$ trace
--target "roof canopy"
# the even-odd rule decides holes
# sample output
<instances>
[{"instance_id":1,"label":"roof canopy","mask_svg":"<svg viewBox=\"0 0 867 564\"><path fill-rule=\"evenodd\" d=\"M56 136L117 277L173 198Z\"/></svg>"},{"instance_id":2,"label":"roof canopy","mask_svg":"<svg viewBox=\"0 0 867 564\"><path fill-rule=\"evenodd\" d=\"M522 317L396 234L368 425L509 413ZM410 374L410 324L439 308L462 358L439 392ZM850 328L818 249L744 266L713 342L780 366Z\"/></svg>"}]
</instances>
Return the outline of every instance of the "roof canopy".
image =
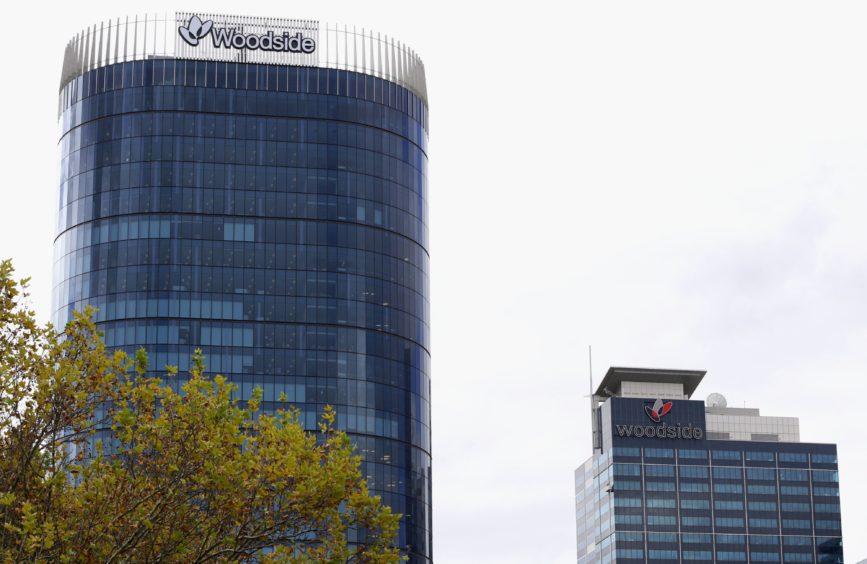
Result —
<instances>
[{"instance_id":1,"label":"roof canopy","mask_svg":"<svg viewBox=\"0 0 867 564\"><path fill-rule=\"evenodd\" d=\"M610 367L595 393L598 396L606 397L614 393L619 393L622 382L661 383L683 384L684 393L687 397L691 396L705 375L707 371L691 370L663 369L619 367Z\"/></svg>"}]
</instances>

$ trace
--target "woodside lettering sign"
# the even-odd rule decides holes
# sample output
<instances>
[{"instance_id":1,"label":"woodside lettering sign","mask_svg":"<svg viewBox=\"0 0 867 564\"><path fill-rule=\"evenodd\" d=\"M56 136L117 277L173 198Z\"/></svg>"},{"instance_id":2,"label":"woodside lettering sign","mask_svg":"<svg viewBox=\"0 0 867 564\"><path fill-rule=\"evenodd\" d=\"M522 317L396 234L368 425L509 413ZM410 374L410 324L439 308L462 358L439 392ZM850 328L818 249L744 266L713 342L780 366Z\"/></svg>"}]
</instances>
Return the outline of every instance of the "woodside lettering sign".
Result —
<instances>
[{"instance_id":1,"label":"woodside lettering sign","mask_svg":"<svg viewBox=\"0 0 867 564\"><path fill-rule=\"evenodd\" d=\"M683 426L679 424L675 425L663 424L655 426L650 425L646 426L636 425L616 425L617 432L620 437L679 439L701 439L705 436L702 428L690 424Z\"/></svg>"},{"instance_id":2,"label":"woodside lettering sign","mask_svg":"<svg viewBox=\"0 0 867 564\"><path fill-rule=\"evenodd\" d=\"M624 437L672 439L694 439L699 440L704 437L704 430L700 427L691 424L683 425L679 423L672 425L660 421L665 416L673 409L673 401L665 402L661 399L657 399L653 405L644 405L644 411L648 418L655 423L662 423L657 425L616 424L615 427L619 436Z\"/></svg>"},{"instance_id":3,"label":"woodside lettering sign","mask_svg":"<svg viewBox=\"0 0 867 564\"><path fill-rule=\"evenodd\" d=\"M316 41L310 37L304 37L301 32L276 34L272 30L264 34L242 33L238 29L225 27L215 28L212 20L203 21L194 14L186 26L180 26L178 30L180 37L189 45L194 47L199 45L199 41L210 35L215 48L227 48L312 54L316 48Z\"/></svg>"}]
</instances>

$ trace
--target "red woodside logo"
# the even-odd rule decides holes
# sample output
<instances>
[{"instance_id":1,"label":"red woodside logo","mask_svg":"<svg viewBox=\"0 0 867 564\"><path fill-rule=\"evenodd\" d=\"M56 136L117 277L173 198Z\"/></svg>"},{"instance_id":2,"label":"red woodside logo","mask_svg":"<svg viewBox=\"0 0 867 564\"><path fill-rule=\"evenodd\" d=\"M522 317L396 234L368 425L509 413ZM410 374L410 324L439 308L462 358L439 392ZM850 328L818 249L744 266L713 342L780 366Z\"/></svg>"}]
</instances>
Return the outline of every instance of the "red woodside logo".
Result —
<instances>
[{"instance_id":1,"label":"red woodside logo","mask_svg":"<svg viewBox=\"0 0 867 564\"><path fill-rule=\"evenodd\" d=\"M670 401L663 403L663 400L657 399L652 407L645 405L645 411L649 418L656 423L660 422L661 418L667 414L671 409L674 404Z\"/></svg>"}]
</instances>

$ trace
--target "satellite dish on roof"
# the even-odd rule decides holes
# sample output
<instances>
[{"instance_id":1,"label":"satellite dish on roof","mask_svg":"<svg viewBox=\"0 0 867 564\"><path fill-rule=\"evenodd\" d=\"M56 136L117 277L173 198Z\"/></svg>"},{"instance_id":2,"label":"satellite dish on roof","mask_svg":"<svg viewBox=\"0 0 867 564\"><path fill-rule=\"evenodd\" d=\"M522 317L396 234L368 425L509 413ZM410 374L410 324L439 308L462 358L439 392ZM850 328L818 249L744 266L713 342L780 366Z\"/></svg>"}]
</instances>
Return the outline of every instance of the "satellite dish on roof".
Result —
<instances>
[{"instance_id":1,"label":"satellite dish on roof","mask_svg":"<svg viewBox=\"0 0 867 564\"><path fill-rule=\"evenodd\" d=\"M727 407L727 400L722 394L718 393L711 393L706 400L706 405L709 407L718 407L723 408Z\"/></svg>"}]
</instances>

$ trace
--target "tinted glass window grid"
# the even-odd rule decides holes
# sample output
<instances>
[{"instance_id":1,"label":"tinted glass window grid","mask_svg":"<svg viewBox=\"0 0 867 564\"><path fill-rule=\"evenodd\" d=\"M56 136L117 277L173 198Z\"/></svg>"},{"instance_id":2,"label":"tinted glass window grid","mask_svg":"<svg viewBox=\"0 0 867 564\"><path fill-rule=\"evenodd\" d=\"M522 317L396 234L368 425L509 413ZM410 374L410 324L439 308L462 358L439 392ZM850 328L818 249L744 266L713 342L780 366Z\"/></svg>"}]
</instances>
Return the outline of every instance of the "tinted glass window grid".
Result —
<instances>
[{"instance_id":1,"label":"tinted glass window grid","mask_svg":"<svg viewBox=\"0 0 867 564\"><path fill-rule=\"evenodd\" d=\"M370 488L401 514L429 515L426 481L430 471L428 413L429 361L426 351L405 339L410 336L425 342L427 314L426 199L425 112L416 104L418 124L404 114L411 96L398 96L400 112L380 107L386 88L368 101L255 92L204 92L201 83L226 83L227 73L192 64L158 61L149 77L143 64L139 85L132 65L90 73L88 99L70 106L62 117L64 162L59 229L68 231L58 239L59 276L55 295L58 317L89 302L102 307L98 322L113 346L128 347L151 343L154 365L175 364L184 367L193 341L204 339L209 368L230 374L242 397L261 387L266 411L281 407L278 397L285 393L289 402L299 402L303 424L312 429L326 402L337 406L337 427L350 430L365 457L364 468ZM344 294L369 316L371 307L389 307L394 319L346 329L363 333L367 348L358 350L322 330L337 310L340 278L319 275L321 271L335 272L342 242L353 255L360 294ZM306 341L289 345L263 330L280 324L262 323L269 307L288 307L268 293L267 273L288 268L301 272L294 281L301 326L307 326ZM294 234L298 264L279 264L260 251L280 226L292 222L290 212L314 219L307 232ZM178 231L191 227L182 214L216 214L234 215L203 245L200 224L186 236ZM260 66L235 65L244 72L243 87L269 89L280 82L280 72ZM414 517L401 522L401 539L425 550L425 520ZM191 292L191 266L223 283ZM375 230L351 237L343 225L313 224L320 220L368 225ZM303 156L306 167L276 166L288 150ZM205 264L190 260L203 250L219 252L224 262ZM319 90L322 80L311 81L306 71L296 71L295 84ZM266 222L248 219L283 206L285 215ZM225 117L230 99L237 110L266 115ZM290 140L288 128L292 119L305 122L296 138ZM105 231L76 225L105 217ZM148 224L125 222L137 208ZM374 346L389 339L402 341L398 349ZM127 291L131 271L142 290ZM185 83L199 87L149 86L154 83ZM363 81L365 94L375 91L376 81ZM297 114L288 120L274 117L288 111ZM285 72L287 90L293 73ZM135 260L119 267L133 252ZM79 96L86 79L77 81ZM142 318L126 315L140 309ZM100 94L99 89L126 88Z\"/></svg>"},{"instance_id":2,"label":"tinted glass window grid","mask_svg":"<svg viewBox=\"0 0 867 564\"><path fill-rule=\"evenodd\" d=\"M209 88L235 88L295 93L326 94L356 97L388 106L427 124L427 107L412 91L379 78L344 70L218 62L191 61L179 59L164 59L156 61L138 61L110 66L90 71L64 85L61 91L62 110L67 110L82 99L116 89L133 91L138 87L166 84L173 85L205 86ZM340 83L354 88L339 89ZM371 80L375 87L365 88Z\"/></svg>"}]
</instances>

